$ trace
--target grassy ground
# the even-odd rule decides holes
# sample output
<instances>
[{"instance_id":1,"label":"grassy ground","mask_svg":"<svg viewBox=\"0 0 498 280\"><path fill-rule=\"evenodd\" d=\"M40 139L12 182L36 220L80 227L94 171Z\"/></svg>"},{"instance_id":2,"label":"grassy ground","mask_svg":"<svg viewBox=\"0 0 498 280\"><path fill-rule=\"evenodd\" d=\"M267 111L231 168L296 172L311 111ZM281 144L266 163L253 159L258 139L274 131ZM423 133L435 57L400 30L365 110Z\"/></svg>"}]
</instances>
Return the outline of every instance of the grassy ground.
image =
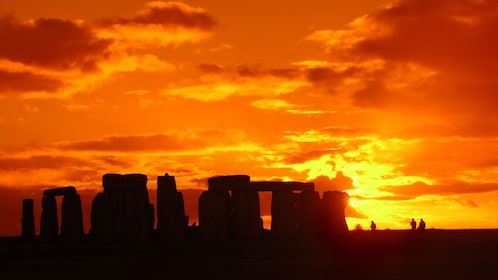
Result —
<instances>
[{"instance_id":1,"label":"grassy ground","mask_svg":"<svg viewBox=\"0 0 498 280\"><path fill-rule=\"evenodd\" d=\"M498 230L428 230L421 232L387 230L383 231L350 231L345 236L312 239L294 238L282 239L269 236L256 240L235 240L203 242L195 239L174 243L154 242L118 244L97 244L87 241L73 244L30 242L23 242L17 238L0 238L0 279L207 279L427 279L498 279Z\"/></svg>"}]
</instances>

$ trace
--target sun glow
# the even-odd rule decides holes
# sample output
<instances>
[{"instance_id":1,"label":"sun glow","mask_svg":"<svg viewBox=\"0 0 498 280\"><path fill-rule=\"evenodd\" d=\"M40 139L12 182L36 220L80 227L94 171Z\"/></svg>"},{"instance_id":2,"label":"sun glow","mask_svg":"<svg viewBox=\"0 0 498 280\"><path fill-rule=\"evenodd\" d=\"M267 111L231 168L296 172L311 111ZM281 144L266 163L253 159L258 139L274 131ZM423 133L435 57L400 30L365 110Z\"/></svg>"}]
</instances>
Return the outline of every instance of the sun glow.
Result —
<instances>
[{"instance_id":1,"label":"sun glow","mask_svg":"<svg viewBox=\"0 0 498 280\"><path fill-rule=\"evenodd\" d=\"M349 199L349 205L353 207L356 205L356 200L354 199Z\"/></svg>"}]
</instances>

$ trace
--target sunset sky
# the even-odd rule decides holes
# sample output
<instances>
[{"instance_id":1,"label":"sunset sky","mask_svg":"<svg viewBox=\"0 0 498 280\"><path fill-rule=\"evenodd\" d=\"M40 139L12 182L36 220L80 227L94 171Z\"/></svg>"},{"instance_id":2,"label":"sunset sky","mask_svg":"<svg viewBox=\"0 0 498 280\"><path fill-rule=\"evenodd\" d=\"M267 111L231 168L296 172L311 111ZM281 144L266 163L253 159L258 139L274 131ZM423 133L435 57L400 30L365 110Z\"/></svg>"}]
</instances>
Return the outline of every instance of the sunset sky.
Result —
<instances>
[{"instance_id":1,"label":"sunset sky","mask_svg":"<svg viewBox=\"0 0 498 280\"><path fill-rule=\"evenodd\" d=\"M407 229L411 218L424 219L429 229L498 228L498 0L379 0L237 1L215 0L177 2L66 0L0 0L0 168L0 236L20 234L22 199L33 198L35 202L35 221L38 232L42 191L51 187L75 186L82 199L86 233L88 229L91 199L102 190L102 176L106 173L142 173L148 176L148 189L154 205L157 175L174 175L179 189L207 189L207 178L218 175L248 174L252 180L313 181L318 191L339 190L349 193L352 204L345 210L350 230L358 224L365 228L375 219L378 229ZM197 197L186 194L186 214L192 217Z\"/></svg>"}]
</instances>

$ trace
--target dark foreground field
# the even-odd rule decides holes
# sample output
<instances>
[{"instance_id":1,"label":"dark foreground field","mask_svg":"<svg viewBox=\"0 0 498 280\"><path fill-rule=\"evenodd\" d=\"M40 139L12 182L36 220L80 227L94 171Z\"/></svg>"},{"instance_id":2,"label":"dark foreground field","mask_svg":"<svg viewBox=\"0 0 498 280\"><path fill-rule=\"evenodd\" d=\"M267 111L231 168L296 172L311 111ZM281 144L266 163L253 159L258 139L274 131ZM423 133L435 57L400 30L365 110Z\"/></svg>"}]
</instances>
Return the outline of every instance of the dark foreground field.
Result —
<instances>
[{"instance_id":1,"label":"dark foreground field","mask_svg":"<svg viewBox=\"0 0 498 280\"><path fill-rule=\"evenodd\" d=\"M179 243L161 243L155 242L127 244L95 244L90 241L77 244L45 244L37 242L26 243L14 238L0 238L0 279L221 279L423 279L498 279L498 230L429 230L419 233L392 230L388 231L351 231L345 237L312 239L277 239L269 236L258 240L203 242L196 240L190 240Z\"/></svg>"}]
</instances>

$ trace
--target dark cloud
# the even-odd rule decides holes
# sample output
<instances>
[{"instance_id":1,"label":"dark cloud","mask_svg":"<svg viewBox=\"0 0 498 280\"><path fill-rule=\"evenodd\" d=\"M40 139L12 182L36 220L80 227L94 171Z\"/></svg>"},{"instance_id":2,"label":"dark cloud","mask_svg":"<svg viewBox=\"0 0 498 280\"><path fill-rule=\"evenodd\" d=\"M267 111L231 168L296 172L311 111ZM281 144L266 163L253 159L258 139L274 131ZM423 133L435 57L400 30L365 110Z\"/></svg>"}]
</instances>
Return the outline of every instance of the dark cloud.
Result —
<instances>
[{"instance_id":1,"label":"dark cloud","mask_svg":"<svg viewBox=\"0 0 498 280\"><path fill-rule=\"evenodd\" d=\"M383 82L379 81L372 81L363 89L358 91L353 94L352 98L355 105L361 107L373 107L380 108L385 107L386 103L391 99L389 98L390 92L386 88Z\"/></svg>"},{"instance_id":2,"label":"dark cloud","mask_svg":"<svg viewBox=\"0 0 498 280\"><path fill-rule=\"evenodd\" d=\"M89 162L79 159L70 157L62 156L38 155L40 156L35 156L23 158L0 158L0 170L12 170L35 169L40 169L44 168L49 169L59 169L70 166L76 166L89 165Z\"/></svg>"},{"instance_id":3,"label":"dark cloud","mask_svg":"<svg viewBox=\"0 0 498 280\"><path fill-rule=\"evenodd\" d=\"M36 91L44 91L48 92L52 91L56 91L63 86L63 82L59 80L55 79L49 77L27 72L9 72L0 70L0 95L10 93L16 93Z\"/></svg>"},{"instance_id":4,"label":"dark cloud","mask_svg":"<svg viewBox=\"0 0 498 280\"><path fill-rule=\"evenodd\" d=\"M330 154L330 151L326 150L315 150L317 151L312 151L297 153L293 153L289 155L284 159L285 163L292 164L297 164L306 162L311 160L318 159L322 156L328 154Z\"/></svg>"},{"instance_id":5,"label":"dark cloud","mask_svg":"<svg viewBox=\"0 0 498 280\"><path fill-rule=\"evenodd\" d=\"M437 1L415 0L399 0L353 21L346 30L331 30L313 33L313 38L326 44L334 62L345 67L355 63L360 70L342 73L326 68L311 69L307 79L318 85L328 88L342 84L344 77L350 77L365 84L362 90L353 93L352 98L355 105L366 108L370 107L392 111L410 112L415 114L430 113L450 116L461 115L470 118L489 119L498 105L496 94L498 87L495 76L498 66L498 2L491 0L476 1L462 0L443 0ZM374 61L382 61L381 64L369 64Z\"/></svg>"},{"instance_id":6,"label":"dark cloud","mask_svg":"<svg viewBox=\"0 0 498 280\"><path fill-rule=\"evenodd\" d=\"M107 165L116 166L124 168L127 168L132 167L134 162L127 157L116 156L112 155L106 155L102 156L98 156L94 158L94 159L103 163Z\"/></svg>"},{"instance_id":7,"label":"dark cloud","mask_svg":"<svg viewBox=\"0 0 498 280\"><path fill-rule=\"evenodd\" d=\"M111 41L97 38L90 28L76 24L77 23L68 20L45 18L38 19L33 22L28 23L24 22L19 22L12 16L2 16L0 22L0 57L12 61L34 66L45 67L62 70L71 69L79 69L83 71L93 71L97 69L98 62L106 58L109 53L108 48Z\"/></svg>"},{"instance_id":8,"label":"dark cloud","mask_svg":"<svg viewBox=\"0 0 498 280\"><path fill-rule=\"evenodd\" d=\"M65 166L63 174L64 180L71 182L83 183L94 183L99 181L103 174L99 170L99 168L95 168L95 166L89 165L84 167L75 165L76 166Z\"/></svg>"},{"instance_id":9,"label":"dark cloud","mask_svg":"<svg viewBox=\"0 0 498 280\"><path fill-rule=\"evenodd\" d=\"M451 195L456 194L479 193L484 193L489 192L498 191L498 183L479 183L457 182L451 184L429 185L425 183L421 182L417 182L411 185L395 186L388 186L379 188L379 190L388 192L392 193L396 195L408 196L413 198L418 196L429 195Z\"/></svg>"},{"instance_id":10,"label":"dark cloud","mask_svg":"<svg viewBox=\"0 0 498 280\"><path fill-rule=\"evenodd\" d=\"M240 140L237 135L231 135L231 131L227 131L222 129L208 129L204 130L200 130L195 133L189 134L174 133L166 134L140 135L124 136L113 136L105 137L100 139L65 143L58 144L56 148L74 150L86 150L109 151L148 151L161 150L165 151L191 149L199 149L211 144L221 144L220 139L224 139L224 143L226 144Z\"/></svg>"},{"instance_id":11,"label":"dark cloud","mask_svg":"<svg viewBox=\"0 0 498 280\"><path fill-rule=\"evenodd\" d=\"M126 25L151 25L174 26L172 27L180 26L193 29L210 30L216 27L217 23L213 17L203 9L195 8L179 2L160 2L158 1L149 3L146 9L141 13L135 17L131 18L109 18L101 20L100 24L106 26L115 24Z\"/></svg>"},{"instance_id":12,"label":"dark cloud","mask_svg":"<svg viewBox=\"0 0 498 280\"><path fill-rule=\"evenodd\" d=\"M491 76L492 72L498 70L498 54L496 50L498 46L498 2L491 0L479 1L459 0L449 1L401 0L369 16L373 23L389 30L382 35L373 34L358 43L356 49L359 53L367 55L376 55L391 61L414 62L436 69L452 72L459 72L474 76L476 72Z\"/></svg>"},{"instance_id":13,"label":"dark cloud","mask_svg":"<svg viewBox=\"0 0 498 280\"><path fill-rule=\"evenodd\" d=\"M309 81L315 84L331 87L343 82L344 79L354 77L361 69L354 67L349 67L344 70L338 70L325 67L318 67L316 68L312 68L307 70L306 76Z\"/></svg>"},{"instance_id":14,"label":"dark cloud","mask_svg":"<svg viewBox=\"0 0 498 280\"><path fill-rule=\"evenodd\" d=\"M326 176L320 176L310 181L313 181L315 186L315 190L321 193L328 191L343 191L347 190L354 189L353 180L349 177L345 176L341 171L338 171L335 177L331 179Z\"/></svg>"},{"instance_id":15,"label":"dark cloud","mask_svg":"<svg viewBox=\"0 0 498 280\"><path fill-rule=\"evenodd\" d=\"M198 64L198 68L202 71L208 73L219 73L223 72L224 68L221 66L216 64L212 64L204 63L199 65Z\"/></svg>"},{"instance_id":16,"label":"dark cloud","mask_svg":"<svg viewBox=\"0 0 498 280\"><path fill-rule=\"evenodd\" d=\"M298 69L290 68L272 68L268 69L264 68L259 65L239 65L237 68L237 74L243 77L266 77L271 76L280 78L291 79L298 77L301 73Z\"/></svg>"},{"instance_id":17,"label":"dark cloud","mask_svg":"<svg viewBox=\"0 0 498 280\"><path fill-rule=\"evenodd\" d=\"M180 150L188 147L187 143L175 135L155 134L156 135L140 136L112 136L96 140L74 142L60 145L60 148L64 149L81 150L91 150L114 151L134 151L167 150ZM188 144L201 144L202 140L198 139L196 140L191 139Z\"/></svg>"},{"instance_id":18,"label":"dark cloud","mask_svg":"<svg viewBox=\"0 0 498 280\"><path fill-rule=\"evenodd\" d=\"M452 200L454 201L461 205L465 207L475 208L479 208L479 206L474 200L470 199L469 199L456 198Z\"/></svg>"}]
</instances>

